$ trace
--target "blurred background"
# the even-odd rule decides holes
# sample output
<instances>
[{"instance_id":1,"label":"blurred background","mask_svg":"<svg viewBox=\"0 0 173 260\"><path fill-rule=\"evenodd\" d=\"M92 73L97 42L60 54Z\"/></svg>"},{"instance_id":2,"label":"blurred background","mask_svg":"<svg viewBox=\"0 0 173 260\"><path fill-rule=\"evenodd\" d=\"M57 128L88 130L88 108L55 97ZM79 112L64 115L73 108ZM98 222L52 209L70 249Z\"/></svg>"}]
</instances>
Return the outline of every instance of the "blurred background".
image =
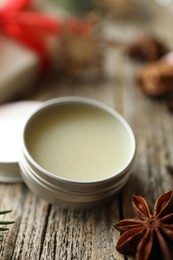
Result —
<instances>
[{"instance_id":1,"label":"blurred background","mask_svg":"<svg viewBox=\"0 0 173 260\"><path fill-rule=\"evenodd\" d=\"M25 3L20 7L15 6L16 0L6 0L1 2L1 9L4 10L5 16L0 17L0 21L2 25L0 36L0 50L1 54L0 67L0 103L28 99L44 100L55 97L65 95L79 95L90 96L89 91L94 92L98 90L100 85L102 85L102 91L106 92L106 86L112 82L115 84L123 80L125 67L127 62L133 67L131 77L137 78L138 69L151 62L156 61L166 54L169 54L173 45L173 39L171 30L173 13L173 4L171 0L157 0L153 1L133 0L88 0L84 1L80 0L32 0ZM55 19L59 29L52 31L49 19ZM8 15L14 7L17 11L17 16L15 17ZM145 85L141 87L147 95L154 95L150 92L145 91ZM8 3L12 4L10 8L5 8Z\"/></svg>"}]
</instances>

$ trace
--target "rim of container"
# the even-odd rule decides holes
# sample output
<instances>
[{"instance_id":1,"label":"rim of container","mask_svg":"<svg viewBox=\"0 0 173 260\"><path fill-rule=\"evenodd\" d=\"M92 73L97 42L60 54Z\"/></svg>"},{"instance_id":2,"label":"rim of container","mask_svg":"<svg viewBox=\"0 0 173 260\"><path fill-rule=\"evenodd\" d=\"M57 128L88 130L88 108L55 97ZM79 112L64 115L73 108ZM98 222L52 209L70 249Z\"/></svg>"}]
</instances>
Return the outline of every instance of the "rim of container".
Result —
<instances>
[{"instance_id":1,"label":"rim of container","mask_svg":"<svg viewBox=\"0 0 173 260\"><path fill-rule=\"evenodd\" d=\"M83 189L83 187L80 188L82 189L76 189L76 185L75 184L75 189L72 189L72 185L68 186L57 185L56 183L49 182L49 181L41 177L25 162L21 161L20 164L20 168L23 169L25 175L29 176L29 178L34 179L35 179L37 183L41 186L45 186L50 188L48 189L51 189L56 190L58 187L58 190L63 192L65 191L70 193L81 194L85 194L92 193L95 191L95 187L94 187L91 189ZM114 189L118 187L123 183L126 183L130 176L130 172L128 170L128 173L126 175L122 176L122 178L117 181L119 182L112 182L111 185L107 185L103 187L100 187L99 191L98 193L112 189ZM92 187L91 184L90 187Z\"/></svg>"},{"instance_id":2,"label":"rim of container","mask_svg":"<svg viewBox=\"0 0 173 260\"><path fill-rule=\"evenodd\" d=\"M28 119L24 127L22 139L22 151L29 160L34 167L44 174L58 181L58 180L61 181L70 183L85 184L94 184L106 181L110 181L110 180L120 176L121 175L130 167L135 158L136 150L136 141L134 133L130 125L122 115L121 115L115 110L109 106L101 102L94 99L84 97L74 96L67 96L65 97L60 97L52 99L46 101L33 112ZM57 175L45 169L41 166L33 159L28 150L25 143L25 138L27 126L32 119L34 117L41 112L49 108L50 107L62 104L71 104L73 103L87 105L95 107L104 111L111 115L121 123L128 133L129 137L131 141L132 149L129 159L125 165L120 170L113 173L107 177L101 179L89 181L84 181L67 178Z\"/></svg>"}]
</instances>

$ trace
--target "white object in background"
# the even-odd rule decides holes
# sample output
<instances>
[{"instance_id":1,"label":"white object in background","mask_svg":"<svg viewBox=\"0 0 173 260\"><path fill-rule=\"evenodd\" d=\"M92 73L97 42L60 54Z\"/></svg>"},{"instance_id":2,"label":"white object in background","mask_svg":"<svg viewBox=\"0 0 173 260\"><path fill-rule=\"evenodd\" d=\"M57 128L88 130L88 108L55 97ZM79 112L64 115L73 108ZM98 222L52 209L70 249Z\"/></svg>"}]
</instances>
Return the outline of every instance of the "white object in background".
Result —
<instances>
[{"instance_id":1,"label":"white object in background","mask_svg":"<svg viewBox=\"0 0 173 260\"><path fill-rule=\"evenodd\" d=\"M0 57L1 55L0 64L0 102L3 102L9 99L15 95L19 93L24 93L30 87L32 83L33 86L33 81L36 80L36 76L38 75L39 67L39 61L37 56L32 52L16 42L4 36L0 35Z\"/></svg>"},{"instance_id":2,"label":"white object in background","mask_svg":"<svg viewBox=\"0 0 173 260\"><path fill-rule=\"evenodd\" d=\"M26 123L23 133L23 137L20 161L21 174L23 179L26 184L35 194L48 201L66 207L89 207L97 205L111 197L123 187L129 178L134 162L136 150L136 141L132 130L124 118L113 109L95 100L79 97L64 97L51 100L46 102L32 114ZM100 134L98 128L103 126L103 124L107 124L106 129L102 129L100 139L95 136ZM112 143L108 141L109 144L107 150L105 147L109 138L112 138ZM109 155L113 160L113 166L109 164ZM101 164L104 169L103 174L99 171ZM68 116L66 111L73 111ZM60 170L60 160L63 161ZM123 141L119 144L118 138ZM111 145L115 146L112 151ZM120 127L123 132L119 131ZM104 153L105 157L101 158ZM110 134L113 130L114 134ZM110 153L114 153L113 157Z\"/></svg>"},{"instance_id":3,"label":"white object in background","mask_svg":"<svg viewBox=\"0 0 173 260\"><path fill-rule=\"evenodd\" d=\"M0 93L0 103L6 102L10 100L17 95L25 93L29 89L33 87L37 79L40 75L40 61L38 55L33 51L25 46L14 40L3 35L0 30ZM43 0L38 2L39 5L35 5L39 11L49 15L51 14L55 17L59 17L62 19L68 15L60 9L50 1ZM57 36L53 37L47 37L46 40L48 48L48 52L53 65L55 66L59 61L58 57L59 55L59 46L58 37ZM7 1L11 0L0 0L0 9ZM33 5L37 3L37 1L33 1Z\"/></svg>"}]
</instances>

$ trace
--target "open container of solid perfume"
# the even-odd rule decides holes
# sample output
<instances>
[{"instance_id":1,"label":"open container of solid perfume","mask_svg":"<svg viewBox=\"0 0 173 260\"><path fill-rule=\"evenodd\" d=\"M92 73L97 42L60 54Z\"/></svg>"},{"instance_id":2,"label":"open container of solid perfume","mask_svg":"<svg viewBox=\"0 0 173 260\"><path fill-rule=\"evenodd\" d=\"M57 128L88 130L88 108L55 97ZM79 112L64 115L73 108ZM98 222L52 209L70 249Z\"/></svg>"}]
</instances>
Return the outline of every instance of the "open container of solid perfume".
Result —
<instances>
[{"instance_id":1,"label":"open container of solid perfume","mask_svg":"<svg viewBox=\"0 0 173 260\"><path fill-rule=\"evenodd\" d=\"M108 199L121 190L129 178L134 163L136 148L135 138L132 129L123 117L113 109L97 101L91 99L78 97L63 97L44 102L32 112L25 122L21 137L21 145L19 161L19 166L22 179L32 192L51 203L57 204L64 207L77 207L75 208L91 207Z\"/></svg>"},{"instance_id":2,"label":"open container of solid perfume","mask_svg":"<svg viewBox=\"0 0 173 260\"><path fill-rule=\"evenodd\" d=\"M122 189L129 178L134 161L136 149L135 137L131 128L124 118L114 110L104 104L92 99L77 97L63 97L44 102L28 101L16 102L0 106L0 182L13 182L24 181L29 188L37 195L51 203L66 207L91 207L102 202L107 200Z\"/></svg>"}]
</instances>

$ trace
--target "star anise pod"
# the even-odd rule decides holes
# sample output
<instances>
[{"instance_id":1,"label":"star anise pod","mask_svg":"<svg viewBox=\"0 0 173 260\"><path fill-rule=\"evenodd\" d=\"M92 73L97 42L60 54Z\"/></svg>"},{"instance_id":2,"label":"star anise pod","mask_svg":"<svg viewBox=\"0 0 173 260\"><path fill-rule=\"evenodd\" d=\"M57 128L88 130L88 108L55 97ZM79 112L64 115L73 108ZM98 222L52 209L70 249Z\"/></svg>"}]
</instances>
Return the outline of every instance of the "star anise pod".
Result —
<instances>
[{"instance_id":1,"label":"star anise pod","mask_svg":"<svg viewBox=\"0 0 173 260\"><path fill-rule=\"evenodd\" d=\"M173 259L173 255L171 253L171 243L173 240L173 191L169 191L169 192L162 194L157 200L154 206L154 209L152 210L149 204L143 197L139 196L133 196L132 205L135 212L139 219L124 219L117 223L114 227L122 233L117 244L116 249L121 253L125 255L135 255L137 260L158 259L162 259L169 260Z\"/></svg>"},{"instance_id":2,"label":"star anise pod","mask_svg":"<svg viewBox=\"0 0 173 260\"><path fill-rule=\"evenodd\" d=\"M172 94L173 92L173 64L169 64L169 63L163 60L161 61L153 62L145 66L138 71L137 76L137 81L142 90L146 95L155 97L160 96L167 94Z\"/></svg>"},{"instance_id":3,"label":"star anise pod","mask_svg":"<svg viewBox=\"0 0 173 260\"><path fill-rule=\"evenodd\" d=\"M133 59L144 61L148 61L148 62L157 60L167 53L168 53L168 47L160 40L153 36L147 35L141 35L128 44L126 49L125 50L126 54Z\"/></svg>"}]
</instances>

